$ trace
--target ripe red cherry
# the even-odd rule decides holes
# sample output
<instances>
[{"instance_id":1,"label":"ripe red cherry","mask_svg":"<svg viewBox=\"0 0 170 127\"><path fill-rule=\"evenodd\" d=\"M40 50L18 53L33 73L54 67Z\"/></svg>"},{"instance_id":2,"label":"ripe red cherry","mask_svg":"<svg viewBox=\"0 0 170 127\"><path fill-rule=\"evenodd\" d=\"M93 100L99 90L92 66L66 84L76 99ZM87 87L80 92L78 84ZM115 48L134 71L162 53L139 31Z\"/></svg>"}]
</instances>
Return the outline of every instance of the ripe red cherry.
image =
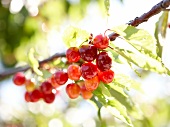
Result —
<instances>
[{"instance_id":1,"label":"ripe red cherry","mask_svg":"<svg viewBox=\"0 0 170 127\"><path fill-rule=\"evenodd\" d=\"M168 23L167 27L170 28L170 23Z\"/></svg>"},{"instance_id":2,"label":"ripe red cherry","mask_svg":"<svg viewBox=\"0 0 170 127\"><path fill-rule=\"evenodd\" d=\"M81 58L85 61L90 62L96 59L97 55L97 48L95 46L91 45L82 45L79 50Z\"/></svg>"},{"instance_id":3,"label":"ripe red cherry","mask_svg":"<svg viewBox=\"0 0 170 127\"><path fill-rule=\"evenodd\" d=\"M31 101L31 97L29 92L26 91L24 97L26 102L30 102Z\"/></svg>"},{"instance_id":4,"label":"ripe red cherry","mask_svg":"<svg viewBox=\"0 0 170 127\"><path fill-rule=\"evenodd\" d=\"M79 49L76 47L69 47L71 48L67 49L66 53L66 57L69 62L75 62L79 61L80 57Z\"/></svg>"},{"instance_id":5,"label":"ripe red cherry","mask_svg":"<svg viewBox=\"0 0 170 127\"><path fill-rule=\"evenodd\" d=\"M51 94L45 94L43 95L43 99L46 103L50 103L54 102L55 98L55 94L53 93L49 93Z\"/></svg>"},{"instance_id":6,"label":"ripe red cherry","mask_svg":"<svg viewBox=\"0 0 170 127\"><path fill-rule=\"evenodd\" d=\"M97 66L92 63L88 62L90 63L85 63L81 65L81 73L83 78L86 79L90 79L96 76L98 71L97 68Z\"/></svg>"},{"instance_id":7,"label":"ripe red cherry","mask_svg":"<svg viewBox=\"0 0 170 127\"><path fill-rule=\"evenodd\" d=\"M102 52L98 54L96 60L96 64L99 70L100 69L102 71L106 71L110 69L112 64L112 60L107 53L108 52Z\"/></svg>"},{"instance_id":8,"label":"ripe red cherry","mask_svg":"<svg viewBox=\"0 0 170 127\"><path fill-rule=\"evenodd\" d=\"M109 70L107 71L100 72L99 71L98 76L100 80L101 81L105 83L111 83L113 80L114 76L114 72L112 70Z\"/></svg>"},{"instance_id":9,"label":"ripe red cherry","mask_svg":"<svg viewBox=\"0 0 170 127\"><path fill-rule=\"evenodd\" d=\"M20 86L24 84L26 80L24 73L20 72L17 72L13 77L13 81L15 85Z\"/></svg>"},{"instance_id":10,"label":"ripe red cherry","mask_svg":"<svg viewBox=\"0 0 170 127\"><path fill-rule=\"evenodd\" d=\"M66 83L68 79L68 74L66 72L60 71L56 71L58 72L54 73L54 78L56 83L60 85L62 85Z\"/></svg>"},{"instance_id":11,"label":"ripe red cherry","mask_svg":"<svg viewBox=\"0 0 170 127\"><path fill-rule=\"evenodd\" d=\"M79 85L78 85L74 83L70 83L72 84L68 84L66 87L66 92L68 96L72 99L73 99L77 98L80 94L80 89Z\"/></svg>"},{"instance_id":12,"label":"ripe red cherry","mask_svg":"<svg viewBox=\"0 0 170 127\"><path fill-rule=\"evenodd\" d=\"M81 76L80 67L81 66L74 64L71 65L70 64L67 70L68 75L69 79L74 80L76 81L77 79L78 81Z\"/></svg>"},{"instance_id":13,"label":"ripe red cherry","mask_svg":"<svg viewBox=\"0 0 170 127\"><path fill-rule=\"evenodd\" d=\"M47 81L46 81L42 83L40 87L41 92L44 94L48 94L52 93L52 91L53 87L51 83Z\"/></svg>"},{"instance_id":14,"label":"ripe red cherry","mask_svg":"<svg viewBox=\"0 0 170 127\"><path fill-rule=\"evenodd\" d=\"M96 48L100 49L104 49L108 47L109 43L109 38L108 37L104 35L104 36L101 34L97 35L93 40L93 43Z\"/></svg>"},{"instance_id":15,"label":"ripe red cherry","mask_svg":"<svg viewBox=\"0 0 170 127\"><path fill-rule=\"evenodd\" d=\"M85 88L84 84L81 88L81 95L84 99L88 99L92 98L93 94L91 91L86 90L86 86Z\"/></svg>"},{"instance_id":16,"label":"ripe red cherry","mask_svg":"<svg viewBox=\"0 0 170 127\"><path fill-rule=\"evenodd\" d=\"M49 79L48 81L49 81L54 88L58 88L60 85L56 82L55 77L53 74Z\"/></svg>"},{"instance_id":17,"label":"ripe red cherry","mask_svg":"<svg viewBox=\"0 0 170 127\"><path fill-rule=\"evenodd\" d=\"M36 102L40 100L41 97L42 99L42 92L41 94L40 90L36 89L30 93L31 102Z\"/></svg>"},{"instance_id":18,"label":"ripe red cherry","mask_svg":"<svg viewBox=\"0 0 170 127\"><path fill-rule=\"evenodd\" d=\"M96 88L97 90L97 88L99 85L99 81L98 76L96 76L92 78L87 80L86 78L84 85L85 83L86 90L90 91L94 91Z\"/></svg>"}]
</instances>

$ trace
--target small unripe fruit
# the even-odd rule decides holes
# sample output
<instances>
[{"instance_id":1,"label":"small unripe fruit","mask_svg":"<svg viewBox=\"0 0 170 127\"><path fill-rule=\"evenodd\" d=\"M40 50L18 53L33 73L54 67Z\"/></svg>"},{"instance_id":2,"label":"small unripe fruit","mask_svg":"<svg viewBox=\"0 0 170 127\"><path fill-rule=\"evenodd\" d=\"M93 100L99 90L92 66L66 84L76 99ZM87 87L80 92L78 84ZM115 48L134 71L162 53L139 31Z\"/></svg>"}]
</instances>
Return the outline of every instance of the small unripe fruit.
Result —
<instances>
[{"instance_id":1,"label":"small unripe fruit","mask_svg":"<svg viewBox=\"0 0 170 127\"><path fill-rule=\"evenodd\" d=\"M33 82L29 79L25 81L25 87L28 92L32 92L35 88L35 86L34 82Z\"/></svg>"}]
</instances>

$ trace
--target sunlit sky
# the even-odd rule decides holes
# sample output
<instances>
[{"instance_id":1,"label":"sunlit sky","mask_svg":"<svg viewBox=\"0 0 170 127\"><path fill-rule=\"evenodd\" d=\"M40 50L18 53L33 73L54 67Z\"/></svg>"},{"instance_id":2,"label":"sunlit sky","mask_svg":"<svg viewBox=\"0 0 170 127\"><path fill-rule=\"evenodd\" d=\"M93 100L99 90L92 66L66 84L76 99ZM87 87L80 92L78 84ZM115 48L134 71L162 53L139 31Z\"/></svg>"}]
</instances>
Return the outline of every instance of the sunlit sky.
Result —
<instances>
[{"instance_id":1,"label":"sunlit sky","mask_svg":"<svg viewBox=\"0 0 170 127\"><path fill-rule=\"evenodd\" d=\"M135 18L140 16L144 13L150 10L152 6L159 2L161 0L124 0L124 4L119 4L121 3L116 0L110 0L111 3L110 8L110 12L109 10L110 16L107 18L109 19L105 18L103 19L99 14L99 9L98 7L91 4L88 9L88 14L86 18L80 22L76 23L65 24L63 25L63 29L67 27L69 25L76 25L76 26L91 32L92 33L96 34L101 33L103 33L106 29L111 28L117 25L121 25L126 23ZM12 110L8 110L8 113L4 112L1 109L4 109L3 104L11 105L6 109L11 109L11 106L16 107L20 109L22 107L18 107L20 102L23 103L24 100L23 100L22 96L24 92L22 92L23 88L21 87L19 88L13 85L11 80L6 81L0 82L0 94L1 100L0 104L0 117L5 114L6 116L10 116L11 112L13 112ZM158 94L161 94L159 89L165 89L161 87L158 85L165 81L165 85L167 86L170 84L166 82L170 80L170 79L162 77L160 81L159 79L160 77L155 74L150 76L147 80L143 82L143 87L145 90L147 96L149 95L151 98ZM56 34L60 36L62 36L62 32L60 33L56 32L55 30L51 30L48 36L49 46L51 50L51 55L55 53L56 51L61 52L66 49L65 48L64 43L63 45L59 45L54 47L53 45L56 40L60 40ZM153 34L155 25L154 22L157 21L160 14L150 18L148 22L142 24L137 28L141 28L146 30ZM166 43L170 38L167 38L167 40L165 40L165 48L166 50L164 52L165 54L163 58L165 59L165 63L169 68L170 66L170 62L166 61L168 60L169 49L166 49L166 47L170 47L170 44ZM19 6L20 6L20 8L22 3L18 2L15 4L17 0L13 0L14 2L13 11L17 11L14 7ZM36 9L34 8L35 13L32 13L33 15L37 13ZM57 100L61 102L59 103L65 103L60 99ZM157 77L157 79L153 80L153 76ZM150 92L153 88L154 86L154 91L152 91L152 95ZM127 70L128 73L131 70ZM6 117L4 119L8 118L10 117ZM25 109L22 106L23 110ZM53 121L56 122L57 120ZM57 107L60 108L62 107Z\"/></svg>"}]
</instances>

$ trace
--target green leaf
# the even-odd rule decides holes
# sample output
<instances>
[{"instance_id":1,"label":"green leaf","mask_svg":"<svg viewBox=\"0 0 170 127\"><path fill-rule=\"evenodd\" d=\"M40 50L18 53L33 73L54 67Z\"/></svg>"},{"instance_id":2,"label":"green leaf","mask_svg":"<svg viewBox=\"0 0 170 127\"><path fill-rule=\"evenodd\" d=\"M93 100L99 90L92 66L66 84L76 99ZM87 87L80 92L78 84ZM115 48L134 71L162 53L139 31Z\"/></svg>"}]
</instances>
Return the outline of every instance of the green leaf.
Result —
<instances>
[{"instance_id":1,"label":"green leaf","mask_svg":"<svg viewBox=\"0 0 170 127\"><path fill-rule=\"evenodd\" d=\"M142 29L138 29L132 26L128 25L123 25L113 28L113 32L114 31L124 38L125 40L126 41L132 46L140 52L145 52L143 53L148 54L152 56L152 57L156 57L156 50L157 52L156 45L156 41L154 37L150 35L147 31Z\"/></svg>"},{"instance_id":2,"label":"green leaf","mask_svg":"<svg viewBox=\"0 0 170 127\"><path fill-rule=\"evenodd\" d=\"M146 70L159 73L160 74L166 74L170 75L170 72L159 59L153 58L146 54L143 54L139 52L132 53L134 52L128 52L125 50L121 50L121 52L118 48L116 49L115 50L115 51L125 58L127 61L132 63L139 67L144 69L145 70Z\"/></svg>"},{"instance_id":3,"label":"green leaf","mask_svg":"<svg viewBox=\"0 0 170 127\"><path fill-rule=\"evenodd\" d=\"M109 110L114 116L130 126L132 126L131 120L130 119L128 115L127 116L127 111L125 106L124 106L117 100L113 97L110 96L110 94L109 90L105 89L106 87L105 88L104 84L99 84L102 86L100 87L99 87L94 91L93 92L96 97L94 97L94 98L98 97L97 98L96 100L100 102L103 106L107 107ZM109 96L107 96L107 95L109 91ZM105 90L101 89L104 87ZM114 112L115 111L117 112Z\"/></svg>"},{"instance_id":4,"label":"green leaf","mask_svg":"<svg viewBox=\"0 0 170 127\"><path fill-rule=\"evenodd\" d=\"M109 108L111 113L117 118L124 122L130 126L133 126L130 118L127 113L127 111L125 107L118 101L112 97L110 99L109 97L108 104L107 108Z\"/></svg>"},{"instance_id":5,"label":"green leaf","mask_svg":"<svg viewBox=\"0 0 170 127\"><path fill-rule=\"evenodd\" d=\"M66 46L69 47L78 47L83 43L88 41L90 34L86 31L79 28L78 28L71 26L69 27L64 31L63 36L63 40Z\"/></svg>"},{"instance_id":6,"label":"green leaf","mask_svg":"<svg viewBox=\"0 0 170 127\"><path fill-rule=\"evenodd\" d=\"M111 95L123 105L129 110L132 110L134 105L131 99L130 101L130 97L127 95L125 93L120 87L118 88L117 86L117 89L110 89L110 91Z\"/></svg>"},{"instance_id":7,"label":"green leaf","mask_svg":"<svg viewBox=\"0 0 170 127\"><path fill-rule=\"evenodd\" d=\"M132 87L132 88L136 87L135 88L141 84L139 83L133 79L129 76L124 74L115 74L113 83L107 84L114 88L116 87L114 86L120 86L118 87L124 88L128 90Z\"/></svg>"},{"instance_id":8,"label":"green leaf","mask_svg":"<svg viewBox=\"0 0 170 127\"><path fill-rule=\"evenodd\" d=\"M168 11L164 11L157 22L156 21L155 27L156 25L155 30L155 31L154 35L157 41L158 53L157 53L159 57L162 57L162 48L163 44L162 43L164 42L162 42L165 37L166 37L166 33L168 21L169 13Z\"/></svg>"},{"instance_id":9,"label":"green leaf","mask_svg":"<svg viewBox=\"0 0 170 127\"><path fill-rule=\"evenodd\" d=\"M102 93L105 97L111 97L111 95L109 91L106 86L107 84L102 83L104 82L100 82L99 88L101 89Z\"/></svg>"},{"instance_id":10,"label":"green leaf","mask_svg":"<svg viewBox=\"0 0 170 127\"><path fill-rule=\"evenodd\" d=\"M35 55L35 50L32 48L31 48L28 54L28 58L30 65L35 73L40 76L43 76L43 74L39 69L39 63L37 59L36 59L34 55Z\"/></svg>"},{"instance_id":11,"label":"green leaf","mask_svg":"<svg viewBox=\"0 0 170 127\"><path fill-rule=\"evenodd\" d=\"M110 86L106 88L108 88L111 95L111 96L115 98L123 105L130 111L132 111L134 107L134 104L130 97L127 93L127 92L124 88L120 87L113 82L114 83L109 83L108 86ZM123 80L123 77L122 78Z\"/></svg>"},{"instance_id":12,"label":"green leaf","mask_svg":"<svg viewBox=\"0 0 170 127\"><path fill-rule=\"evenodd\" d=\"M102 93L102 90L99 86L94 92L93 90L93 94L98 98L94 98L97 100L95 101L99 101L104 107L107 103L107 100L106 99Z\"/></svg>"}]
</instances>

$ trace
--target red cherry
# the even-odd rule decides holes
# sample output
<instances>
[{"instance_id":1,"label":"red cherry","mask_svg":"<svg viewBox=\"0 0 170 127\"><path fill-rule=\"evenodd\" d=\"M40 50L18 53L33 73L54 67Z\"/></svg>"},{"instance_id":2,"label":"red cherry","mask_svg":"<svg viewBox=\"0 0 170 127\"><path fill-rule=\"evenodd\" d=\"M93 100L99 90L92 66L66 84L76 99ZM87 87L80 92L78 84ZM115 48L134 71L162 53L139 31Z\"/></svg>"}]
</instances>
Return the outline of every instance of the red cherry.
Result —
<instances>
[{"instance_id":1,"label":"red cherry","mask_svg":"<svg viewBox=\"0 0 170 127\"><path fill-rule=\"evenodd\" d=\"M93 40L93 43L96 48L100 49L104 49L108 47L109 43L109 38L108 37L104 35L104 36L101 34L97 35Z\"/></svg>"},{"instance_id":2,"label":"red cherry","mask_svg":"<svg viewBox=\"0 0 170 127\"><path fill-rule=\"evenodd\" d=\"M37 89L36 89L30 93L31 102L35 102L39 101L42 96L42 93Z\"/></svg>"},{"instance_id":3,"label":"red cherry","mask_svg":"<svg viewBox=\"0 0 170 127\"><path fill-rule=\"evenodd\" d=\"M111 83L113 80L114 76L114 72L112 70L109 70L107 71L100 72L99 71L98 76L100 80L101 81L105 83Z\"/></svg>"},{"instance_id":4,"label":"red cherry","mask_svg":"<svg viewBox=\"0 0 170 127\"><path fill-rule=\"evenodd\" d=\"M102 52L98 54L96 60L96 64L99 70L100 69L102 71L106 71L110 69L112 65L112 60L107 53L108 52Z\"/></svg>"},{"instance_id":5,"label":"red cherry","mask_svg":"<svg viewBox=\"0 0 170 127\"><path fill-rule=\"evenodd\" d=\"M20 86L24 84L26 80L24 73L20 72L17 72L13 77L13 81L15 85Z\"/></svg>"},{"instance_id":6,"label":"red cherry","mask_svg":"<svg viewBox=\"0 0 170 127\"><path fill-rule=\"evenodd\" d=\"M79 49L76 47L69 47L71 48L67 49L66 53L66 57L69 62L75 62L79 61L80 57Z\"/></svg>"},{"instance_id":7,"label":"red cherry","mask_svg":"<svg viewBox=\"0 0 170 127\"><path fill-rule=\"evenodd\" d=\"M99 85L99 81L98 76L96 76L92 78L87 80L86 78L84 85L85 83L86 90L90 91L94 91L96 88L97 90L97 88Z\"/></svg>"},{"instance_id":8,"label":"red cherry","mask_svg":"<svg viewBox=\"0 0 170 127\"><path fill-rule=\"evenodd\" d=\"M62 85L66 83L68 79L68 74L65 72L61 71L57 71L54 75L55 82L60 85Z\"/></svg>"},{"instance_id":9,"label":"red cherry","mask_svg":"<svg viewBox=\"0 0 170 127\"><path fill-rule=\"evenodd\" d=\"M80 94L80 89L79 85L78 85L74 83L70 83L72 84L68 84L66 87L66 92L68 96L72 99L73 99L77 98Z\"/></svg>"},{"instance_id":10,"label":"red cherry","mask_svg":"<svg viewBox=\"0 0 170 127\"><path fill-rule=\"evenodd\" d=\"M93 94L91 91L86 90L86 86L85 88L84 84L81 88L81 95L84 99L88 99L92 98Z\"/></svg>"},{"instance_id":11,"label":"red cherry","mask_svg":"<svg viewBox=\"0 0 170 127\"><path fill-rule=\"evenodd\" d=\"M97 68L97 66L92 63L88 62L90 63L86 63L82 64L81 69L81 73L83 78L86 79L90 79L96 76L98 71Z\"/></svg>"},{"instance_id":12,"label":"red cherry","mask_svg":"<svg viewBox=\"0 0 170 127\"><path fill-rule=\"evenodd\" d=\"M68 76L71 80L79 80L80 76L81 78L80 66L73 64L69 66L67 70Z\"/></svg>"},{"instance_id":13,"label":"red cherry","mask_svg":"<svg viewBox=\"0 0 170 127\"><path fill-rule=\"evenodd\" d=\"M54 102L55 98L55 94L53 93L49 93L51 94L44 94L43 99L46 103L50 103Z\"/></svg>"},{"instance_id":14,"label":"red cherry","mask_svg":"<svg viewBox=\"0 0 170 127\"><path fill-rule=\"evenodd\" d=\"M31 101L31 97L29 92L26 91L24 97L26 102L30 102Z\"/></svg>"},{"instance_id":15,"label":"red cherry","mask_svg":"<svg viewBox=\"0 0 170 127\"><path fill-rule=\"evenodd\" d=\"M91 45L82 45L79 50L81 58L85 61L90 62L96 59L97 55L97 48L95 46Z\"/></svg>"},{"instance_id":16,"label":"red cherry","mask_svg":"<svg viewBox=\"0 0 170 127\"><path fill-rule=\"evenodd\" d=\"M44 94L48 94L52 93L52 91L53 87L51 83L47 81L46 81L42 83L40 87L41 92Z\"/></svg>"},{"instance_id":17,"label":"red cherry","mask_svg":"<svg viewBox=\"0 0 170 127\"><path fill-rule=\"evenodd\" d=\"M170 23L169 24L168 22L167 27L170 28Z\"/></svg>"},{"instance_id":18,"label":"red cherry","mask_svg":"<svg viewBox=\"0 0 170 127\"><path fill-rule=\"evenodd\" d=\"M48 80L54 88L58 88L60 85L57 83L55 79L55 75L52 75L50 79Z\"/></svg>"}]
</instances>

